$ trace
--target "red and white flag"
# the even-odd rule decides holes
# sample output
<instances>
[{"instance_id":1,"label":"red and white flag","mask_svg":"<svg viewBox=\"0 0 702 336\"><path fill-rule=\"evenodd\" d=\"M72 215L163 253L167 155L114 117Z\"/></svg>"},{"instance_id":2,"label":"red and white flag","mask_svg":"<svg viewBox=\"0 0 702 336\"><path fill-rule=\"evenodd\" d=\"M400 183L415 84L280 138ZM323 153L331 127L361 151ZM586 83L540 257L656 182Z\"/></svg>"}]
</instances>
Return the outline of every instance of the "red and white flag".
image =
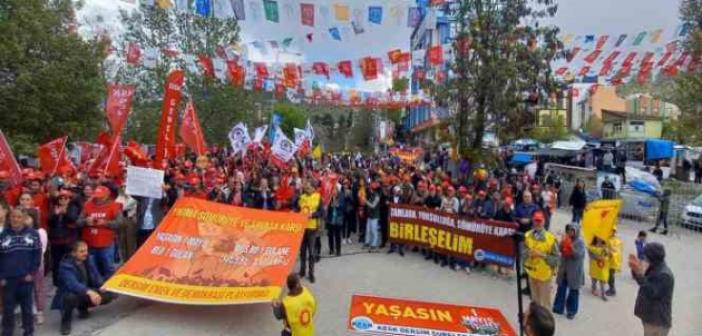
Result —
<instances>
[{"instance_id":1,"label":"red and white flag","mask_svg":"<svg viewBox=\"0 0 702 336\"><path fill-rule=\"evenodd\" d=\"M207 147L201 125L197 116L193 102L189 100L185 107L185 111L181 125L179 134L184 143L194 151L198 156L206 154Z\"/></svg>"},{"instance_id":2,"label":"red and white flag","mask_svg":"<svg viewBox=\"0 0 702 336\"><path fill-rule=\"evenodd\" d=\"M175 134L177 119L177 108L181 99L184 74L182 70L176 70L170 73L166 82L163 102L162 107L162 113L157 135L156 150L156 154L155 158L156 164L160 165L163 160L173 158L175 153Z\"/></svg>"},{"instance_id":3,"label":"red and white flag","mask_svg":"<svg viewBox=\"0 0 702 336\"><path fill-rule=\"evenodd\" d=\"M72 162L68 159L65 148L67 143L67 136L53 140L40 146L37 152L42 172L48 175L52 175L56 173L60 167L68 166L74 168Z\"/></svg>"},{"instance_id":4,"label":"red and white flag","mask_svg":"<svg viewBox=\"0 0 702 336\"><path fill-rule=\"evenodd\" d=\"M113 134L120 134L127 121L131 107L135 90L133 85L108 83L107 90L106 115L112 130Z\"/></svg>"},{"instance_id":5,"label":"red and white flag","mask_svg":"<svg viewBox=\"0 0 702 336\"><path fill-rule=\"evenodd\" d=\"M16 185L22 183L22 176L20 167L2 131L0 129L0 170L7 171L10 175L11 184Z\"/></svg>"}]
</instances>

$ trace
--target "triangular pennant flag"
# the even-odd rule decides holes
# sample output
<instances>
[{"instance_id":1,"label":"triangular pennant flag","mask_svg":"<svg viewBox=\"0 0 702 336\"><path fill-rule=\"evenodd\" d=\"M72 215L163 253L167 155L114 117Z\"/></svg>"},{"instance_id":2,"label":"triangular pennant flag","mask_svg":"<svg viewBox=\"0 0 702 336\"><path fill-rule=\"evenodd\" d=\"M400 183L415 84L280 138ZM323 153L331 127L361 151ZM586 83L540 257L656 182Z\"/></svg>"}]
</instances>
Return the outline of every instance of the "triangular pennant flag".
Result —
<instances>
[{"instance_id":1,"label":"triangular pennant flag","mask_svg":"<svg viewBox=\"0 0 702 336\"><path fill-rule=\"evenodd\" d=\"M190 99L186 105L183 119L181 123L179 135L185 144L199 156L205 154L207 147L199 119L198 119L192 99Z\"/></svg>"},{"instance_id":2,"label":"triangular pennant flag","mask_svg":"<svg viewBox=\"0 0 702 336\"><path fill-rule=\"evenodd\" d=\"M237 20L245 20L246 18L245 9L244 5L243 0L231 0L231 5L235 16Z\"/></svg>"},{"instance_id":3,"label":"triangular pennant flag","mask_svg":"<svg viewBox=\"0 0 702 336\"><path fill-rule=\"evenodd\" d=\"M301 22L303 26L315 27L314 26L314 5L312 4L304 3L300 3L300 8Z\"/></svg>"},{"instance_id":4,"label":"triangular pennant flag","mask_svg":"<svg viewBox=\"0 0 702 336\"><path fill-rule=\"evenodd\" d=\"M210 1L208 0L195 0L196 2L196 13L202 16L209 16L210 14Z\"/></svg>"},{"instance_id":5,"label":"triangular pennant flag","mask_svg":"<svg viewBox=\"0 0 702 336\"><path fill-rule=\"evenodd\" d=\"M263 0L266 19L270 21L278 23L279 21L279 12L278 5L277 1L271 0Z\"/></svg>"},{"instance_id":6,"label":"triangular pennant flag","mask_svg":"<svg viewBox=\"0 0 702 336\"><path fill-rule=\"evenodd\" d=\"M164 9L168 9L172 7L173 5L170 0L157 0L157 4L159 8Z\"/></svg>"},{"instance_id":7,"label":"triangular pennant flag","mask_svg":"<svg viewBox=\"0 0 702 336\"><path fill-rule=\"evenodd\" d=\"M382 24L383 8L384 7L378 6L369 6L368 9L368 21L372 23L378 24Z\"/></svg>"},{"instance_id":8,"label":"triangular pennant flag","mask_svg":"<svg viewBox=\"0 0 702 336\"><path fill-rule=\"evenodd\" d=\"M336 27L332 27L334 28L330 28L329 31L330 35L334 40L341 41L341 37L339 29Z\"/></svg>"},{"instance_id":9,"label":"triangular pennant flag","mask_svg":"<svg viewBox=\"0 0 702 336\"><path fill-rule=\"evenodd\" d=\"M336 20L341 21L349 21L350 17L350 11L348 6L344 4L334 4L334 8L335 16Z\"/></svg>"},{"instance_id":10,"label":"triangular pennant flag","mask_svg":"<svg viewBox=\"0 0 702 336\"><path fill-rule=\"evenodd\" d=\"M417 7L409 7L408 9L407 26L410 28L416 28L418 25L421 19L421 13L419 8Z\"/></svg>"}]
</instances>

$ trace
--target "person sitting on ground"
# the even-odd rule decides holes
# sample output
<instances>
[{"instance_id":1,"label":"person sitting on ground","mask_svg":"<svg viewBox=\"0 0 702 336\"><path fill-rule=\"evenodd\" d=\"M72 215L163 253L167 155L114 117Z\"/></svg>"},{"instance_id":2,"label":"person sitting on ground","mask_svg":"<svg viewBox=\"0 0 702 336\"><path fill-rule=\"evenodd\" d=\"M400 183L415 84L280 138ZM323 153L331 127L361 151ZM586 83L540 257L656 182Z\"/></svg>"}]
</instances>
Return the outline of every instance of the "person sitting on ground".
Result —
<instances>
[{"instance_id":1,"label":"person sitting on ground","mask_svg":"<svg viewBox=\"0 0 702 336\"><path fill-rule=\"evenodd\" d=\"M527 336L551 336L555 335L555 319L549 310L532 301L525 315L524 320L525 331Z\"/></svg>"},{"instance_id":2,"label":"person sitting on ground","mask_svg":"<svg viewBox=\"0 0 702 336\"><path fill-rule=\"evenodd\" d=\"M88 259L88 245L83 241L77 241L71 245L70 253L63 258L59 267L59 281L57 285L57 292L52 302L52 309L61 310L61 325L60 330L62 335L69 335L71 332L73 312L76 308L79 312L79 318L83 319L89 316L88 308L108 304L115 298L114 294L105 291L101 289L104 281L92 259Z\"/></svg>"}]
</instances>

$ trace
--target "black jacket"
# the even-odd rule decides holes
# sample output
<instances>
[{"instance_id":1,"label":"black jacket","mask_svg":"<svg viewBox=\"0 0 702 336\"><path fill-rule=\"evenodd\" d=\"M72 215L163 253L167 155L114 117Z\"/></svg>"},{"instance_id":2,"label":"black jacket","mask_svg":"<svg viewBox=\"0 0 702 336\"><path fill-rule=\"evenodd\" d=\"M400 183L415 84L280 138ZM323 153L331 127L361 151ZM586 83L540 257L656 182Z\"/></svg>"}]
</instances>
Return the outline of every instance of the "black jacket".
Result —
<instances>
[{"instance_id":1,"label":"black jacket","mask_svg":"<svg viewBox=\"0 0 702 336\"><path fill-rule=\"evenodd\" d=\"M644 323L669 328L672 324L672 300L674 285L674 276L672 272L664 262L655 265L651 265L647 270L643 276L635 276L635 279L639 285L639 288L635 306L635 316L639 317Z\"/></svg>"},{"instance_id":2,"label":"black jacket","mask_svg":"<svg viewBox=\"0 0 702 336\"><path fill-rule=\"evenodd\" d=\"M586 207L587 199L584 190L578 188L574 188L572 194L571 193L569 204L575 209L583 209Z\"/></svg>"}]
</instances>

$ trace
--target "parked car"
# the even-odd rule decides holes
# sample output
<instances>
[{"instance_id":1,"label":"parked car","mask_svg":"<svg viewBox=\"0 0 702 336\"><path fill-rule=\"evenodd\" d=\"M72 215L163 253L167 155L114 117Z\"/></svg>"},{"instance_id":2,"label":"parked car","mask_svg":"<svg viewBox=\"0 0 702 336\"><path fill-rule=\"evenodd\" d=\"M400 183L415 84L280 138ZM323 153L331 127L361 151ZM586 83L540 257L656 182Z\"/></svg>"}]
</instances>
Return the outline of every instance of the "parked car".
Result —
<instances>
[{"instance_id":1,"label":"parked car","mask_svg":"<svg viewBox=\"0 0 702 336\"><path fill-rule=\"evenodd\" d=\"M693 227L697 229L702 229L702 194L688 204L684 208L682 216L682 224L686 226Z\"/></svg>"}]
</instances>

